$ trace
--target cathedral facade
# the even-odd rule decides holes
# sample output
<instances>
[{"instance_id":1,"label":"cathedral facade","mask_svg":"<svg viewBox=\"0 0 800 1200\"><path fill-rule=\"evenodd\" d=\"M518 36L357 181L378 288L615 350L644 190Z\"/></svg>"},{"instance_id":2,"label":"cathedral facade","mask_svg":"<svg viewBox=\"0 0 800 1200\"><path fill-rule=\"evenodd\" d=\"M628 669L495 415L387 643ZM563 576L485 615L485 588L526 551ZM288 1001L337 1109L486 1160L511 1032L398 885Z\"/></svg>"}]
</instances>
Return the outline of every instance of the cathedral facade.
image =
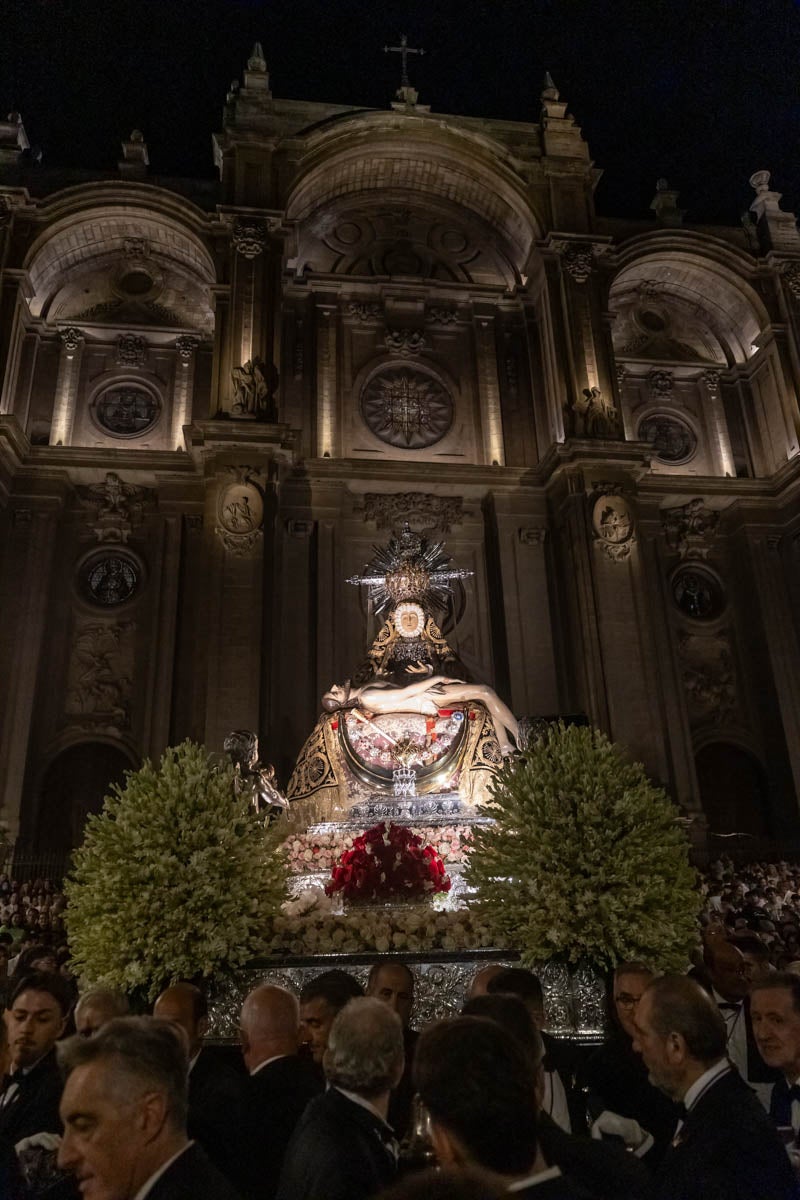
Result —
<instances>
[{"instance_id":1,"label":"cathedral facade","mask_svg":"<svg viewBox=\"0 0 800 1200\"><path fill-rule=\"evenodd\" d=\"M441 629L473 676L492 685L517 715L583 714L628 750L685 809L696 839L742 832L759 844L800 838L800 234L762 170L753 175L752 220L734 228L688 226L666 181L659 181L650 220L604 219L594 209L597 172L580 131L548 77L536 124L433 114L406 85L386 112L273 98L264 54L255 46L240 85L232 85L213 145L218 183L153 177L143 135L133 132L115 174L53 173L26 161L26 133L18 113L0 123L0 813L14 839L38 852L68 850L113 779L187 736L219 751L228 730L254 729L284 783L331 684L346 679L378 628L364 596L345 583L404 522L445 548L473 576L456 589Z\"/></svg>"}]
</instances>

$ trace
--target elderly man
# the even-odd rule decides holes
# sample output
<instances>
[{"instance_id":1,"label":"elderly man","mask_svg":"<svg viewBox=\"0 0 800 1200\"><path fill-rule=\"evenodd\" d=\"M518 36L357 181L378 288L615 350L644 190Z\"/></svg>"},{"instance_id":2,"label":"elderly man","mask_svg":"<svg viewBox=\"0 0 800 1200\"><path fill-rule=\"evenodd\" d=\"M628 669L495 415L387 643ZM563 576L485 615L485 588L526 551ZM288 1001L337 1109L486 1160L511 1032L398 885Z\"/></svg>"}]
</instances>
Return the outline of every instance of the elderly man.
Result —
<instances>
[{"instance_id":1,"label":"elderly man","mask_svg":"<svg viewBox=\"0 0 800 1200\"><path fill-rule=\"evenodd\" d=\"M83 993L77 1001L74 1012L74 1019L77 1034L83 1037L93 1036L110 1020L128 1015L129 1009L128 1002L122 994L111 989L98 987Z\"/></svg>"},{"instance_id":2,"label":"elderly man","mask_svg":"<svg viewBox=\"0 0 800 1200\"><path fill-rule=\"evenodd\" d=\"M634 1018L634 1045L647 1066L652 1082L677 1102L683 1102L686 1113L660 1165L656 1181L655 1196L667 1200L796 1200L797 1188L787 1155L763 1107L726 1057L726 1024L710 996L694 981L684 976L668 975L652 982L643 993Z\"/></svg>"},{"instance_id":3,"label":"elderly man","mask_svg":"<svg viewBox=\"0 0 800 1200\"><path fill-rule=\"evenodd\" d=\"M69 996L65 985L59 976L46 972L33 972L19 981L11 995L5 1015L11 1061L11 1071L0 1094L0 1138L14 1144L22 1139L41 1132L58 1133L62 1130L59 1111L62 1083L55 1056L55 1044L63 1033L69 1009Z\"/></svg>"},{"instance_id":4,"label":"elderly man","mask_svg":"<svg viewBox=\"0 0 800 1200\"><path fill-rule=\"evenodd\" d=\"M122 1018L111 1021L91 1039L72 1038L60 1048L59 1059L66 1080L60 1109L65 1132L58 1157L59 1166L75 1174L84 1200L214 1200L236 1200L236 1193L196 1144L190 1142L186 1129L187 1095L187 1058L184 1045L171 1023L147 1018Z\"/></svg>"},{"instance_id":5,"label":"elderly man","mask_svg":"<svg viewBox=\"0 0 800 1200\"><path fill-rule=\"evenodd\" d=\"M537 1143L538 1106L535 1052L527 1052L515 1038L491 1018L464 1016L440 1022L421 1033L414 1065L414 1079L421 1099L430 1114L433 1146L440 1166L483 1169L496 1184L517 1195L559 1200L585 1195L562 1175L559 1166L548 1167ZM539 1042L535 1029L529 1035Z\"/></svg>"},{"instance_id":6,"label":"elderly man","mask_svg":"<svg viewBox=\"0 0 800 1200\"><path fill-rule=\"evenodd\" d=\"M188 1134L199 1142L210 1159L238 1190L244 1187L243 1165L246 1148L242 1132L247 1113L245 1096L246 1078L239 1061L223 1048L204 1046L204 1039L208 1026L208 1006L203 991L191 984L183 982L171 986L161 993L154 1004L153 1016L172 1022L186 1037L189 1063L188 1072Z\"/></svg>"},{"instance_id":7,"label":"elderly man","mask_svg":"<svg viewBox=\"0 0 800 1200\"><path fill-rule=\"evenodd\" d=\"M389 1006L371 997L352 999L334 1019L323 1061L328 1090L310 1102L289 1145L278 1190L278 1200L367 1200L392 1183L397 1171L397 1146L387 1119L390 1095L402 1075L404 1063L401 1021Z\"/></svg>"},{"instance_id":8,"label":"elderly man","mask_svg":"<svg viewBox=\"0 0 800 1200\"><path fill-rule=\"evenodd\" d=\"M403 963L396 960L385 959L375 963L371 968L367 984L367 995L373 996L387 1004L396 1012L402 1023L405 1059L405 1070L398 1086L391 1097L388 1119L398 1138L403 1140L409 1128L414 1090L410 1071L419 1034L409 1026L413 1007L415 979L412 970Z\"/></svg>"},{"instance_id":9,"label":"elderly man","mask_svg":"<svg viewBox=\"0 0 800 1200\"><path fill-rule=\"evenodd\" d=\"M751 992L751 1016L754 1035L764 1062L781 1073L771 1094L770 1115L779 1127L792 1129L795 1144L800 1134L800 977L791 973L773 973L754 985Z\"/></svg>"},{"instance_id":10,"label":"elderly man","mask_svg":"<svg viewBox=\"0 0 800 1200\"><path fill-rule=\"evenodd\" d=\"M240 1031L244 1063L249 1073L248 1090L249 1135L247 1141L247 1178L244 1192L262 1200L272 1200L276 1193L285 1154L295 1128L308 1104L321 1090L321 1084L310 1063L299 1055L299 1008L297 999L285 989L269 985L262 985L252 990L245 999L241 1012Z\"/></svg>"}]
</instances>

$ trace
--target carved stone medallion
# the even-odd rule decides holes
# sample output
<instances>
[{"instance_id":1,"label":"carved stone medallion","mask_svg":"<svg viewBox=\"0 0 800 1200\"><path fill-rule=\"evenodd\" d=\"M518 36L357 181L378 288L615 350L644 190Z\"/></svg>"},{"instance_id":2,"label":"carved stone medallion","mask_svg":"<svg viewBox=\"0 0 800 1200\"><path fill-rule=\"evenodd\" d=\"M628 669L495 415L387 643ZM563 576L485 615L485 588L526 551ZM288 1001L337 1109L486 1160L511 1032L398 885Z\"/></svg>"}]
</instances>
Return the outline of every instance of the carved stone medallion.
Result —
<instances>
[{"instance_id":1,"label":"carved stone medallion","mask_svg":"<svg viewBox=\"0 0 800 1200\"><path fill-rule=\"evenodd\" d=\"M403 449L421 449L437 443L448 431L452 425L454 410L452 398L444 387L435 377L415 368L394 366L381 369L366 383L361 395L361 411L366 424L373 433L385 443Z\"/></svg>"},{"instance_id":2,"label":"carved stone medallion","mask_svg":"<svg viewBox=\"0 0 800 1200\"><path fill-rule=\"evenodd\" d=\"M219 495L217 532L227 550L236 555L242 555L252 550L262 536L264 511L262 494L253 482L244 477L224 487Z\"/></svg>"},{"instance_id":3,"label":"carved stone medallion","mask_svg":"<svg viewBox=\"0 0 800 1200\"><path fill-rule=\"evenodd\" d=\"M607 557L614 561L622 561L630 555L632 547L636 539L634 518L626 498L618 493L598 495L593 505L591 521L595 540Z\"/></svg>"},{"instance_id":4,"label":"carved stone medallion","mask_svg":"<svg viewBox=\"0 0 800 1200\"><path fill-rule=\"evenodd\" d=\"M687 423L671 415L655 413L645 416L639 425L638 434L639 440L648 442L654 450L658 460L671 465L687 462L694 456L697 448L697 439L695 433Z\"/></svg>"}]
</instances>

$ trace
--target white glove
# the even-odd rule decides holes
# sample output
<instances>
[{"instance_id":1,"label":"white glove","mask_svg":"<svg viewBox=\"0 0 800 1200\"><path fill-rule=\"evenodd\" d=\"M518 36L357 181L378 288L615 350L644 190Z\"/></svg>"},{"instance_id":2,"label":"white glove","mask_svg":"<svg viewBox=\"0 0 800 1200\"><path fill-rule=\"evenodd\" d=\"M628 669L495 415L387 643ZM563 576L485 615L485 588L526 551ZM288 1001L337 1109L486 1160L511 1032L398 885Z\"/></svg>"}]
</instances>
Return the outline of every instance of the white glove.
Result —
<instances>
[{"instance_id":1,"label":"white glove","mask_svg":"<svg viewBox=\"0 0 800 1200\"><path fill-rule=\"evenodd\" d=\"M30 1149L39 1148L49 1151L56 1151L60 1148L61 1142L61 1136L55 1134L43 1131L20 1140L15 1146L15 1151L18 1156Z\"/></svg>"},{"instance_id":2,"label":"white glove","mask_svg":"<svg viewBox=\"0 0 800 1200\"><path fill-rule=\"evenodd\" d=\"M641 1157L649 1151L654 1143L653 1136L635 1121L605 1109L591 1126L591 1137L600 1140L604 1134L621 1138L628 1149L632 1150L637 1157Z\"/></svg>"}]
</instances>

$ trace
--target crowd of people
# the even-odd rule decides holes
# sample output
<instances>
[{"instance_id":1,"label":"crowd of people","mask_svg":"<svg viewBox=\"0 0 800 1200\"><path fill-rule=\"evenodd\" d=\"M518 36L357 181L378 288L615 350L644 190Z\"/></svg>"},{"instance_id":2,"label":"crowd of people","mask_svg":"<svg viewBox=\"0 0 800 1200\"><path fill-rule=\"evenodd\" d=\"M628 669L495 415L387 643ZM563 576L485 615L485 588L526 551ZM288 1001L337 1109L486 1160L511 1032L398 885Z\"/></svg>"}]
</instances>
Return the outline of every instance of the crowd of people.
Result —
<instances>
[{"instance_id":1,"label":"crowd of people","mask_svg":"<svg viewBox=\"0 0 800 1200\"><path fill-rule=\"evenodd\" d=\"M375 961L365 989L346 970L326 970L307 983L298 997L278 985L260 984L243 1000L238 1047L209 1044L207 997L192 981L167 986L146 1016L131 1016L126 997L101 987L78 993L57 924L63 921L63 896L45 880L22 886L0 878L0 988L5 992L5 1020L0 1025L0 1200L259 1200L413 1200L417 1197L486 1200L504 1195L581 1200L800 1200L800 955L792 952L800 914L800 868L784 863L739 867L722 858L705 875L700 947L688 975L657 976L642 962L620 964L609 983L608 1030L602 1044L589 1047L549 1036L540 980L528 969L491 964L476 973L459 1015L414 1029L415 978L413 969L394 958Z\"/></svg>"}]
</instances>

